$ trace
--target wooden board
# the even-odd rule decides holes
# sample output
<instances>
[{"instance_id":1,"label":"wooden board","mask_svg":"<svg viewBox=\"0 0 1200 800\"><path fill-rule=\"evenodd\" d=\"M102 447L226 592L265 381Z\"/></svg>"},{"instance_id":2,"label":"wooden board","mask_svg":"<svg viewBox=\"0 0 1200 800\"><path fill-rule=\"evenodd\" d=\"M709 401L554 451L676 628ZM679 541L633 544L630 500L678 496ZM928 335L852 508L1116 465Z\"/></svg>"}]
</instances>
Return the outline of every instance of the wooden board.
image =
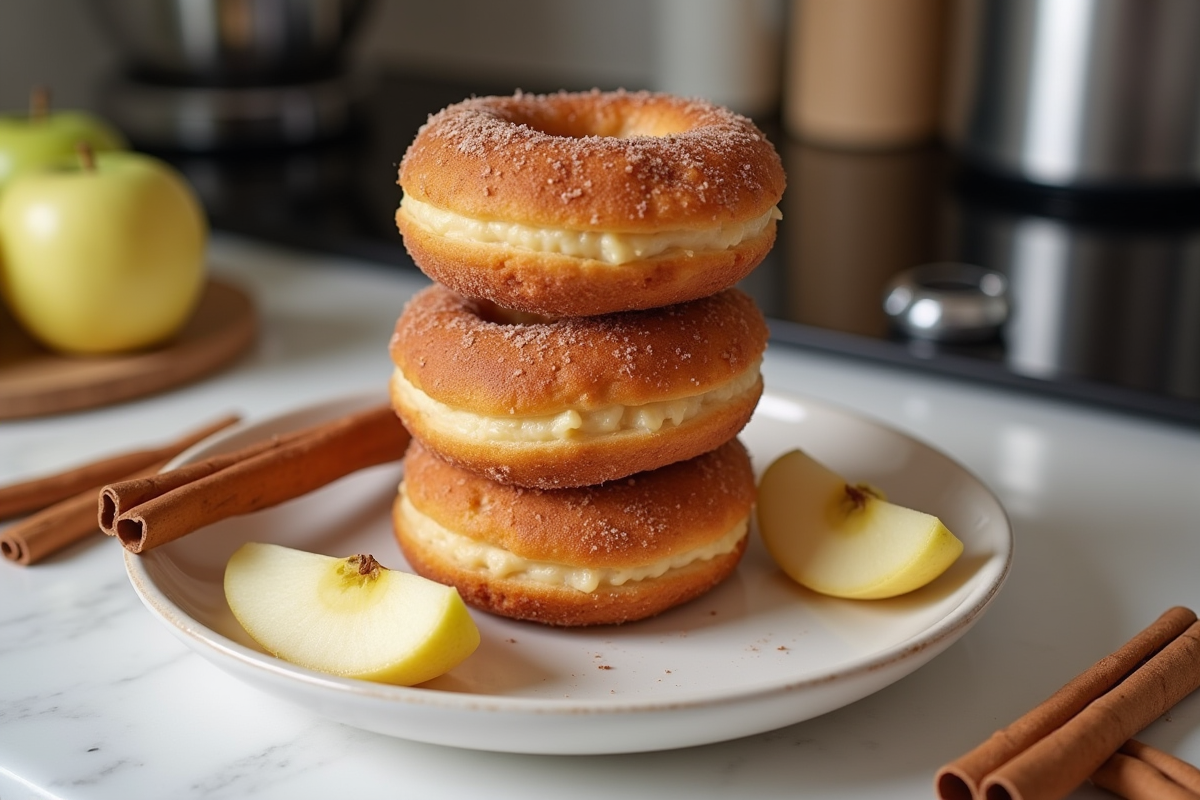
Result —
<instances>
[{"instance_id":1,"label":"wooden board","mask_svg":"<svg viewBox=\"0 0 1200 800\"><path fill-rule=\"evenodd\" d=\"M255 339L258 319L252 299L241 289L222 281L210 280L195 313L176 339L159 349L109 356L66 356L48 351L25 334L7 312L0 308L0 420L41 416L101 406L140 397L192 381L223 366L244 351Z\"/></svg>"}]
</instances>

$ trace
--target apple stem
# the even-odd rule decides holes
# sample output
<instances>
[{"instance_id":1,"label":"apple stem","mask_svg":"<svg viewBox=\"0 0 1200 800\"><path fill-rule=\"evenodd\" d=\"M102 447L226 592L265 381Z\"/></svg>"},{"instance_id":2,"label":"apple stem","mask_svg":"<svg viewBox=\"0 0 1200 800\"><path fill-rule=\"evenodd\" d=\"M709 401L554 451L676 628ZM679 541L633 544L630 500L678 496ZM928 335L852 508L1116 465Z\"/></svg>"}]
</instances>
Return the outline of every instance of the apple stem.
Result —
<instances>
[{"instance_id":1,"label":"apple stem","mask_svg":"<svg viewBox=\"0 0 1200 800\"><path fill-rule=\"evenodd\" d=\"M32 88L30 92L29 109L29 114L31 121L39 122L44 120L49 116L50 100L50 94L47 87L38 85Z\"/></svg>"},{"instance_id":2,"label":"apple stem","mask_svg":"<svg viewBox=\"0 0 1200 800\"><path fill-rule=\"evenodd\" d=\"M76 146L76 150L78 154L81 166L84 171L90 172L95 171L96 167L94 151L89 143L85 141L79 141Z\"/></svg>"}]
</instances>

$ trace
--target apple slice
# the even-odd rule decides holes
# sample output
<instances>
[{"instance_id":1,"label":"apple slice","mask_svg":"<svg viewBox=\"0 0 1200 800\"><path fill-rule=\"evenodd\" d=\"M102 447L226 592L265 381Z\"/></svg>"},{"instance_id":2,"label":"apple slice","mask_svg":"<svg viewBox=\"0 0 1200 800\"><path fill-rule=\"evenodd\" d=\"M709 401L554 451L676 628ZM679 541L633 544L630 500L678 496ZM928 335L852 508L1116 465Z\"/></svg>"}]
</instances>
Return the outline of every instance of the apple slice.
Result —
<instances>
[{"instance_id":1,"label":"apple slice","mask_svg":"<svg viewBox=\"0 0 1200 800\"><path fill-rule=\"evenodd\" d=\"M767 468L760 481L757 512L760 534L772 558L795 582L823 594L852 599L876 599L896 596L920 588L944 572L960 555L964 546L937 517L888 502L881 491L864 484L853 485L799 449L783 454Z\"/></svg>"},{"instance_id":2,"label":"apple slice","mask_svg":"<svg viewBox=\"0 0 1200 800\"><path fill-rule=\"evenodd\" d=\"M228 561L224 578L225 597L235 617L255 641L274 655L304 667L341 676L402 685L420 684L448 671L472 654L480 642L479 632L457 590L409 573L383 568L370 554L337 558L266 543L249 542L240 547Z\"/></svg>"}]
</instances>

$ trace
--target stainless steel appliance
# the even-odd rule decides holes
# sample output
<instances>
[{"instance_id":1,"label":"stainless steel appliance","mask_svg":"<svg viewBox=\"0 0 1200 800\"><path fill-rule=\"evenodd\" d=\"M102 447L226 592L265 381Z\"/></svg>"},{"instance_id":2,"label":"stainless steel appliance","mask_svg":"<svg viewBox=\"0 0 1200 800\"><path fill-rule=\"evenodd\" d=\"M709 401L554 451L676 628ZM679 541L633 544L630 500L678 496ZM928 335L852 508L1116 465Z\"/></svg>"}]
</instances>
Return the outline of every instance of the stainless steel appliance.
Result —
<instances>
[{"instance_id":1,"label":"stainless steel appliance","mask_svg":"<svg viewBox=\"0 0 1200 800\"><path fill-rule=\"evenodd\" d=\"M365 10L366 0L95 0L90 5L123 53L125 69L107 82L100 103L105 115L123 128L135 143L144 146L200 151L245 147L306 144L341 134L349 124L354 91L344 72L343 57L347 42Z\"/></svg>"},{"instance_id":2,"label":"stainless steel appliance","mask_svg":"<svg viewBox=\"0 0 1200 800\"><path fill-rule=\"evenodd\" d=\"M1041 185L1112 190L1193 188L1200 185L1200 4L1192 0L960 0L955 4L948 90L947 132L956 149L978 166Z\"/></svg>"}]
</instances>

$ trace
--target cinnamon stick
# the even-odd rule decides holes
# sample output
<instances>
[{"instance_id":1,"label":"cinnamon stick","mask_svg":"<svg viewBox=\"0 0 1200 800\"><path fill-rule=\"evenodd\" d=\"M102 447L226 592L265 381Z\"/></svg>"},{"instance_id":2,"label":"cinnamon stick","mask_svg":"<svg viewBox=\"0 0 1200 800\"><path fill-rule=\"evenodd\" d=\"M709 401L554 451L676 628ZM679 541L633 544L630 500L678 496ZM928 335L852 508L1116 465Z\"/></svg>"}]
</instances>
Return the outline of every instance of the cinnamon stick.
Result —
<instances>
[{"instance_id":1,"label":"cinnamon stick","mask_svg":"<svg viewBox=\"0 0 1200 800\"><path fill-rule=\"evenodd\" d=\"M155 498L264 452L292 442L312 431L303 431L272 437L259 441L235 451L215 456L168 471L135 476L122 481L104 486L99 493L98 521L100 530L109 536L116 535L116 519L128 511Z\"/></svg>"},{"instance_id":2,"label":"cinnamon stick","mask_svg":"<svg viewBox=\"0 0 1200 800\"><path fill-rule=\"evenodd\" d=\"M1076 677L1045 701L1007 727L995 733L981 745L940 769L934 781L940 800L964 800L981 797L981 785L985 777L1068 722L1092 702L1114 687L1141 663L1181 635L1198 618L1189 608L1173 607L1119 649Z\"/></svg>"},{"instance_id":3,"label":"cinnamon stick","mask_svg":"<svg viewBox=\"0 0 1200 800\"><path fill-rule=\"evenodd\" d=\"M1200 800L1200 770L1193 766L1171 755L1136 740L1129 740L1092 775L1092 783L1128 800Z\"/></svg>"},{"instance_id":4,"label":"cinnamon stick","mask_svg":"<svg viewBox=\"0 0 1200 800\"><path fill-rule=\"evenodd\" d=\"M92 487L40 510L0 531L0 553L6 559L23 566L32 565L60 550L91 535L99 535L95 514L96 498L99 487ZM169 462L169 458L147 466L143 470L126 476L131 479L158 471Z\"/></svg>"},{"instance_id":5,"label":"cinnamon stick","mask_svg":"<svg viewBox=\"0 0 1200 800\"><path fill-rule=\"evenodd\" d=\"M1177 783L1187 788L1195 793L1200 794L1200 769L1176 757L1137 740L1131 739L1123 745L1119 752L1138 759L1147 763L1154 767Z\"/></svg>"},{"instance_id":6,"label":"cinnamon stick","mask_svg":"<svg viewBox=\"0 0 1200 800\"><path fill-rule=\"evenodd\" d=\"M40 510L89 490L95 491L104 484L119 480L146 469L150 465L167 460L209 436L239 421L238 415L229 415L185 434L173 441L157 447L124 452L49 475L6 486L0 488L0 519Z\"/></svg>"},{"instance_id":7,"label":"cinnamon stick","mask_svg":"<svg viewBox=\"0 0 1200 800\"><path fill-rule=\"evenodd\" d=\"M1097 770L1126 741L1200 686L1200 621L1194 623L1115 687L1095 700L1065 724L984 778L982 789L988 800L1054 800L1065 796Z\"/></svg>"},{"instance_id":8,"label":"cinnamon stick","mask_svg":"<svg viewBox=\"0 0 1200 800\"><path fill-rule=\"evenodd\" d=\"M115 516L110 529L128 550L139 554L223 519L267 508L308 493L358 470L402 458L410 437L390 405L383 405L323 424L285 443L264 450L130 507L119 499L116 504L128 509Z\"/></svg>"}]
</instances>

